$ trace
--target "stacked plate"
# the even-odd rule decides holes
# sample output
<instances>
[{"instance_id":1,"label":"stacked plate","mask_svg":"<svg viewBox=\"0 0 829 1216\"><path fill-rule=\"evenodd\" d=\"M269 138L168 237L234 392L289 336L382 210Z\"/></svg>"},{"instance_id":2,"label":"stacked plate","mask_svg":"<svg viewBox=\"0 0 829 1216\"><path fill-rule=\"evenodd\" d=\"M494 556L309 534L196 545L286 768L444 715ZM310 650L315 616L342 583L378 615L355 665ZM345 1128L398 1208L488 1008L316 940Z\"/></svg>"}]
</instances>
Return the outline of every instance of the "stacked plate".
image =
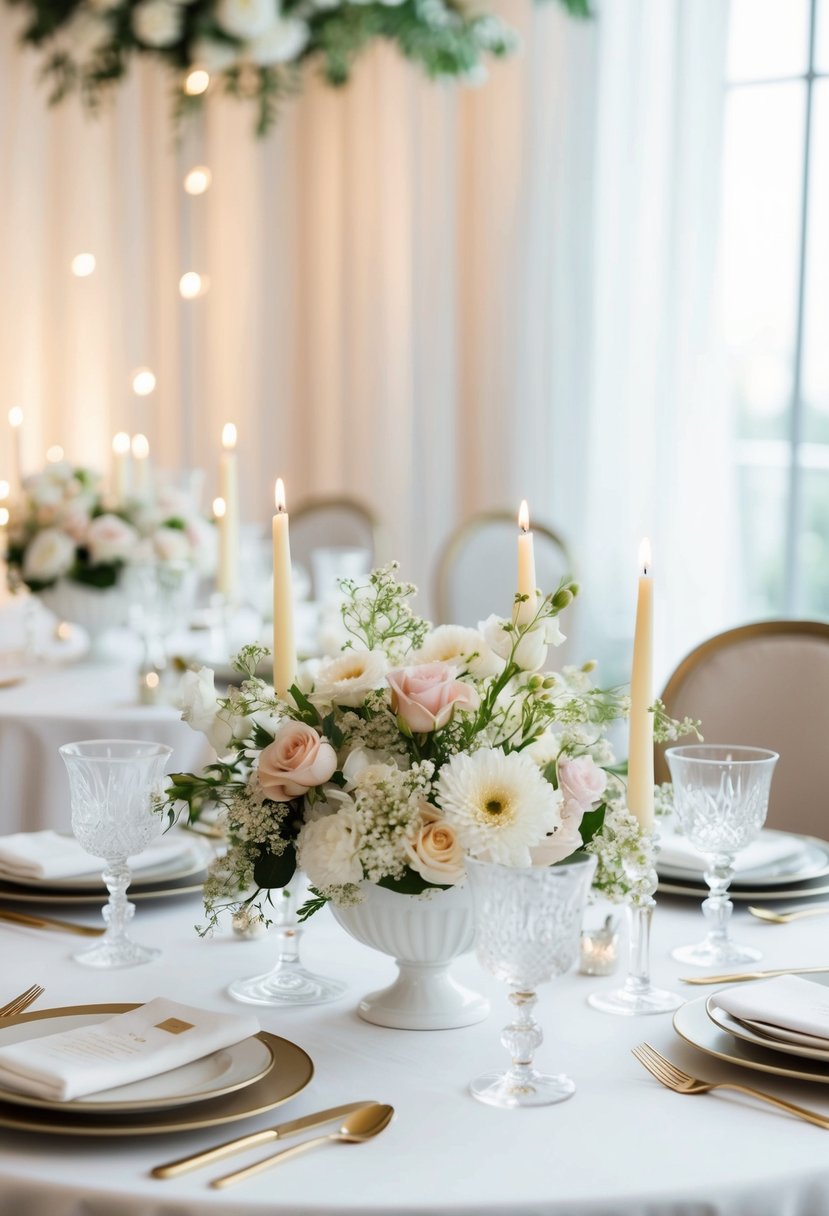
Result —
<instances>
[{"instance_id":1,"label":"stacked plate","mask_svg":"<svg viewBox=\"0 0 829 1216\"><path fill-rule=\"evenodd\" d=\"M693 1046L714 1057L746 1068L791 1078L814 1081L829 1084L829 1040L787 1029L733 1016L717 1005L715 995L688 1002L674 1015L674 1026L680 1037ZM829 976L809 976L810 981L829 989Z\"/></svg>"},{"instance_id":2,"label":"stacked plate","mask_svg":"<svg viewBox=\"0 0 829 1216\"><path fill-rule=\"evenodd\" d=\"M157 861L134 872L128 894L130 900L142 900L190 894L200 891L206 876L206 868L214 854L209 844L182 833L182 839L171 838L170 848ZM109 895L99 869L71 877L43 879L31 877L11 876L0 869L0 903L68 904L105 903Z\"/></svg>"},{"instance_id":3,"label":"stacked plate","mask_svg":"<svg viewBox=\"0 0 829 1216\"><path fill-rule=\"evenodd\" d=\"M829 844L816 838L768 830L764 830L758 839L759 851L777 855L776 859L750 868L740 865L740 855L729 891L730 898L735 901L791 900L829 895ZM672 864L661 856L658 863L659 881L658 890L666 894L685 896L701 899L708 894L700 862L695 866Z\"/></svg>"},{"instance_id":4,"label":"stacked plate","mask_svg":"<svg viewBox=\"0 0 829 1216\"><path fill-rule=\"evenodd\" d=\"M238 1121L268 1111L300 1092L311 1080L314 1065L302 1049L280 1037L263 1032L236 1045L151 1078L67 1102L51 1101L0 1087L0 1127L75 1136L134 1136L192 1130ZM90 1025L137 1007L133 1004L75 1006L28 1013L0 1020L0 1046Z\"/></svg>"}]
</instances>

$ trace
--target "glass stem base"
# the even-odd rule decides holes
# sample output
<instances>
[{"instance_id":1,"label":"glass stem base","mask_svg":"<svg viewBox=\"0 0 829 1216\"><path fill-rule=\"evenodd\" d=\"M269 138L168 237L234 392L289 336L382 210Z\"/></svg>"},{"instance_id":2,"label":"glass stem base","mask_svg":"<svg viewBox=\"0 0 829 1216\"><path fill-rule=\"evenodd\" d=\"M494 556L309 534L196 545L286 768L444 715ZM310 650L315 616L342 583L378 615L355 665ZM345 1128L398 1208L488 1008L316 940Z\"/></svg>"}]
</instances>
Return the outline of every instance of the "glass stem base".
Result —
<instances>
[{"instance_id":1,"label":"glass stem base","mask_svg":"<svg viewBox=\"0 0 829 1216\"><path fill-rule=\"evenodd\" d=\"M503 1073L487 1072L474 1079L469 1086L471 1094L482 1102L504 1108L530 1107L553 1104L568 1099L575 1091L575 1083L564 1074L554 1075L541 1073L533 1066L534 1055L543 1040L543 1031L532 1014L537 998L533 991L512 991L509 998L516 1011L514 1019L502 1030L501 1041L511 1056L511 1067Z\"/></svg>"},{"instance_id":2,"label":"glass stem base","mask_svg":"<svg viewBox=\"0 0 829 1216\"><path fill-rule=\"evenodd\" d=\"M299 951L303 930L296 918L296 892L284 889L278 925L279 951L276 966L269 972L233 982L227 990L235 1000L248 1004L273 1006L321 1004L338 999L347 991L347 985L340 981L316 974L302 966Z\"/></svg>"},{"instance_id":3,"label":"glass stem base","mask_svg":"<svg viewBox=\"0 0 829 1216\"><path fill-rule=\"evenodd\" d=\"M102 939L91 947L72 956L74 960L86 966L104 969L126 968L147 963L159 957L161 953L159 949L143 946L133 941L127 932L127 927L135 913L135 905L127 900L126 894L131 878L131 872L125 861L117 861L110 864L103 873L103 879L110 893L109 900L101 911L107 927Z\"/></svg>"},{"instance_id":4,"label":"glass stem base","mask_svg":"<svg viewBox=\"0 0 829 1216\"><path fill-rule=\"evenodd\" d=\"M757 962L763 957L761 951L751 947L742 946L732 941L729 931L733 905L728 896L729 887L734 873L733 856L726 854L715 854L710 857L704 877L709 888L709 895L702 903L702 910L708 929L705 939L697 944L677 948L672 953L672 957L685 964L704 967L727 967Z\"/></svg>"},{"instance_id":5,"label":"glass stem base","mask_svg":"<svg viewBox=\"0 0 829 1216\"><path fill-rule=\"evenodd\" d=\"M622 987L607 993L593 993L588 998L588 1003L594 1008L607 1013L630 1016L655 1014L673 1011L683 1003L683 998L677 994L654 986L650 979L650 931L655 902L651 894L637 896L627 907L629 938L629 959L628 974Z\"/></svg>"}]
</instances>

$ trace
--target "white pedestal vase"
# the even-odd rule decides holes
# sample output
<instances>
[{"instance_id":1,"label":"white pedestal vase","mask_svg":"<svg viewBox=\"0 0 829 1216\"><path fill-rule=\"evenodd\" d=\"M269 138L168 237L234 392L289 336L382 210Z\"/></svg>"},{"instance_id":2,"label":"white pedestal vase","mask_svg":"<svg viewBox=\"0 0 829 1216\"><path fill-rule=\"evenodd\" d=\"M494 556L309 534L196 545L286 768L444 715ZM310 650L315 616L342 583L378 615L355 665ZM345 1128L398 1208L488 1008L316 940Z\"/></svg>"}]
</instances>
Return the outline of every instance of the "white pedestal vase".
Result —
<instances>
[{"instance_id":1,"label":"white pedestal vase","mask_svg":"<svg viewBox=\"0 0 829 1216\"><path fill-rule=\"evenodd\" d=\"M94 651L98 651L102 637L109 631L127 625L129 610L129 598L120 584L106 589L94 588L65 579L61 579L53 585L36 593L45 607L55 614L59 620L79 625L88 633Z\"/></svg>"},{"instance_id":2,"label":"white pedestal vase","mask_svg":"<svg viewBox=\"0 0 829 1216\"><path fill-rule=\"evenodd\" d=\"M417 896L400 894L370 883L363 883L364 902L350 907L332 907L333 914L342 927L357 940L396 959L399 975L389 987L367 995L358 1004L359 1017L376 1025L409 1030L433 1030L458 1028L479 1022L489 1015L489 1003L484 997L459 985L448 972L452 961L473 948L475 929L471 895L467 887L436 889Z\"/></svg>"}]
</instances>

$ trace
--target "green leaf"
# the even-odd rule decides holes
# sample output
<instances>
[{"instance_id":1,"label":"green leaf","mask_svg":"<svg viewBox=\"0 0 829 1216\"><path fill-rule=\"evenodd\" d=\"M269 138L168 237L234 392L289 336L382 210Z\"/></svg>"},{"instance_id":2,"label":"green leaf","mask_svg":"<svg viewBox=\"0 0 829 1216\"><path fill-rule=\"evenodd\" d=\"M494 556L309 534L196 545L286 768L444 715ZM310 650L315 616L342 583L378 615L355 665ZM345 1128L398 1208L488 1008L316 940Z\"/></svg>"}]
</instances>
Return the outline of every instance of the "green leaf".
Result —
<instances>
[{"instance_id":1,"label":"green leaf","mask_svg":"<svg viewBox=\"0 0 829 1216\"><path fill-rule=\"evenodd\" d=\"M254 722L252 733L253 742L258 749L262 750L274 741L274 735L270 732L258 722Z\"/></svg>"},{"instance_id":2,"label":"green leaf","mask_svg":"<svg viewBox=\"0 0 829 1216\"><path fill-rule=\"evenodd\" d=\"M303 922L320 910L329 902L328 897L324 896L315 888L311 886L309 889L309 898L297 909L297 921Z\"/></svg>"},{"instance_id":3,"label":"green leaf","mask_svg":"<svg viewBox=\"0 0 829 1216\"><path fill-rule=\"evenodd\" d=\"M338 750L341 746L344 740L344 735L342 731L336 724L334 712L332 711L322 719L322 730L325 736L331 743L334 748Z\"/></svg>"},{"instance_id":4,"label":"green leaf","mask_svg":"<svg viewBox=\"0 0 829 1216\"><path fill-rule=\"evenodd\" d=\"M311 726L316 727L320 725L321 719L319 713L309 700L301 691L297 685L293 684L290 688L289 691L301 713L300 720Z\"/></svg>"},{"instance_id":5,"label":"green leaf","mask_svg":"<svg viewBox=\"0 0 829 1216\"><path fill-rule=\"evenodd\" d=\"M554 760L547 763L542 769L542 773L545 778L554 788L558 788L557 771L556 761Z\"/></svg>"},{"instance_id":6,"label":"green leaf","mask_svg":"<svg viewBox=\"0 0 829 1216\"><path fill-rule=\"evenodd\" d=\"M407 868L401 878L386 877L380 880L377 885L398 893L408 895L418 895L429 889L447 890L450 886L430 883L410 868Z\"/></svg>"},{"instance_id":7,"label":"green leaf","mask_svg":"<svg viewBox=\"0 0 829 1216\"><path fill-rule=\"evenodd\" d=\"M595 810L587 812L583 817L581 822L580 829L583 845L590 843L602 828L607 810L606 804L602 803Z\"/></svg>"},{"instance_id":8,"label":"green leaf","mask_svg":"<svg viewBox=\"0 0 829 1216\"><path fill-rule=\"evenodd\" d=\"M253 877L257 886L263 889L284 888L291 880L296 870L296 855L294 846L289 844L281 854L275 856L267 852L261 853L254 866Z\"/></svg>"}]
</instances>

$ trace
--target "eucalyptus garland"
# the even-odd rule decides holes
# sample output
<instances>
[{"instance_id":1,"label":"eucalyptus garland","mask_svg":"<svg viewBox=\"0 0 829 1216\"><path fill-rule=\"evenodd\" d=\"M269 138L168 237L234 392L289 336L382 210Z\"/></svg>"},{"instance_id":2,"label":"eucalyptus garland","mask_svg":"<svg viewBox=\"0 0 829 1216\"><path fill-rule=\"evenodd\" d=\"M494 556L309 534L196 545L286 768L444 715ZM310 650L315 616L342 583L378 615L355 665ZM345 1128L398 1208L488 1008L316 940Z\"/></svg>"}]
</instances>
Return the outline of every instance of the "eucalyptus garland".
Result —
<instances>
[{"instance_id":1,"label":"eucalyptus garland","mask_svg":"<svg viewBox=\"0 0 829 1216\"><path fill-rule=\"evenodd\" d=\"M86 105L95 110L109 90L126 76L135 55L165 61L173 75L175 113L180 116L202 105L207 90L221 88L233 96L252 100L257 106L256 132L261 136L273 125L281 100L299 90L302 65L313 58L331 86L346 84L358 55L379 37L395 43L405 57L420 66L430 78L453 77L471 82L482 77L487 56L503 57L515 49L517 37L505 22L473 0L222 0L8 0L27 12L21 42L41 49L51 105L78 91ZM574 17L589 17L589 0L557 0Z\"/></svg>"}]
</instances>

